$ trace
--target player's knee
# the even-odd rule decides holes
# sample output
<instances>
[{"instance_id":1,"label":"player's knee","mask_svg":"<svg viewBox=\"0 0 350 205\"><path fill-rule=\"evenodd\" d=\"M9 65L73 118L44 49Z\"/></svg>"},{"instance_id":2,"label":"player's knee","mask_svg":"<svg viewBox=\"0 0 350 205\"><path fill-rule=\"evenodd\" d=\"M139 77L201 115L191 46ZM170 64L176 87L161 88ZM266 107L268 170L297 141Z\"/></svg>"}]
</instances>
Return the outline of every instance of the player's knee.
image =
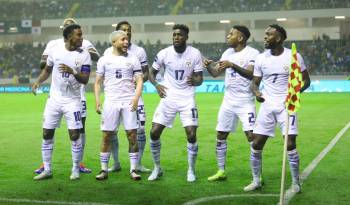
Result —
<instances>
[{"instance_id":1,"label":"player's knee","mask_svg":"<svg viewBox=\"0 0 350 205\"><path fill-rule=\"evenodd\" d=\"M54 135L54 131L53 130L45 129L43 131L43 138L44 140L48 140L52 139Z\"/></svg>"},{"instance_id":2,"label":"player's knee","mask_svg":"<svg viewBox=\"0 0 350 205\"><path fill-rule=\"evenodd\" d=\"M76 131L71 131L70 133L70 137L71 141L75 141L79 139L80 135L80 134L79 130L74 130Z\"/></svg>"},{"instance_id":3,"label":"player's knee","mask_svg":"<svg viewBox=\"0 0 350 205\"><path fill-rule=\"evenodd\" d=\"M150 132L150 136L152 140L158 140L160 137L160 133L161 133L159 129L155 127L152 127Z\"/></svg>"},{"instance_id":4,"label":"player's knee","mask_svg":"<svg viewBox=\"0 0 350 205\"><path fill-rule=\"evenodd\" d=\"M226 140L229 133L228 132L224 132L218 131L217 134L217 139L220 140Z\"/></svg>"}]
</instances>

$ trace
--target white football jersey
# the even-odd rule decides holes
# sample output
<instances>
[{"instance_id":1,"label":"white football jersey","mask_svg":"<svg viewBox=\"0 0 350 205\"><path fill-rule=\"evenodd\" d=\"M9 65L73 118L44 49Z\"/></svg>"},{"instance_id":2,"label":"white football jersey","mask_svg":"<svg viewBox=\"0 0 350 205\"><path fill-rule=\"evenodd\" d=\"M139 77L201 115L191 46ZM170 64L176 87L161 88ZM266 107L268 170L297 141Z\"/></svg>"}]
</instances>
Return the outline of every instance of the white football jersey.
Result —
<instances>
[{"instance_id":1,"label":"white football jersey","mask_svg":"<svg viewBox=\"0 0 350 205\"><path fill-rule=\"evenodd\" d=\"M42 55L48 55L51 49L58 45L65 44L64 42L64 38L60 38L58 39L52 40L48 42L44 50ZM87 50L91 48L95 49L97 52L97 50L94 46L89 40L83 39L82 47L80 48ZM82 84L81 89L81 99L82 101L86 101L85 90L85 85Z\"/></svg>"},{"instance_id":2,"label":"white football jersey","mask_svg":"<svg viewBox=\"0 0 350 205\"><path fill-rule=\"evenodd\" d=\"M64 64L74 69L78 72L84 71L89 73L91 64L90 56L87 50L82 49L78 51L69 51L65 48L65 44L57 44L54 48L50 50L47 60L47 65L53 67L52 74L52 81L50 89L50 98L62 103L71 101L73 99L80 99L81 97L80 91L81 85L75 78L72 74L64 73L59 72L59 65Z\"/></svg>"},{"instance_id":3,"label":"white football jersey","mask_svg":"<svg viewBox=\"0 0 350 205\"><path fill-rule=\"evenodd\" d=\"M202 58L201 54L199 50L191 46L187 46L185 51L182 53L177 53L172 45L168 47L161 50L157 55L152 66L154 69L158 70L162 68L164 69L164 81L161 83L167 88L166 91L167 97L176 99L180 100L184 98L193 98L195 94L195 86L189 86L186 81L188 77L192 75L193 72L199 72L203 71L203 67Z\"/></svg>"},{"instance_id":4,"label":"white football jersey","mask_svg":"<svg viewBox=\"0 0 350 205\"><path fill-rule=\"evenodd\" d=\"M270 102L281 103L285 101L288 91L288 85L289 69L291 64L291 60L292 54L291 49L285 48L284 49L283 53L278 56L275 56L271 54L270 50L267 50L257 56L254 69L254 76L262 77L263 88L262 93L264 98ZM297 57L302 73L306 68L302 57L298 52Z\"/></svg>"},{"instance_id":5,"label":"white football jersey","mask_svg":"<svg viewBox=\"0 0 350 205\"><path fill-rule=\"evenodd\" d=\"M225 99L231 101L240 102L253 101L254 97L250 89L251 80L244 77L239 74L232 68L227 68L225 75ZM226 60L231 62L245 69L250 65L254 65L256 57L259 53L259 51L247 45L244 49L239 52L235 52L234 48L228 48L222 55L220 61Z\"/></svg>"},{"instance_id":6,"label":"white football jersey","mask_svg":"<svg viewBox=\"0 0 350 205\"><path fill-rule=\"evenodd\" d=\"M105 96L106 100L117 101L128 101L132 100L135 95L135 90L134 77L137 75L142 75L142 72L140 63L136 56L129 54L126 56L117 56L112 54L110 55L105 55L99 59L97 63L97 67L96 76L104 76L104 88Z\"/></svg>"},{"instance_id":7,"label":"white football jersey","mask_svg":"<svg viewBox=\"0 0 350 205\"><path fill-rule=\"evenodd\" d=\"M141 47L134 44L131 44L128 48L128 53L135 55L139 60L141 64L141 66L145 66L148 65L147 55L144 49ZM112 54L113 48L114 47L110 47L105 50L103 55L107 55Z\"/></svg>"}]
</instances>

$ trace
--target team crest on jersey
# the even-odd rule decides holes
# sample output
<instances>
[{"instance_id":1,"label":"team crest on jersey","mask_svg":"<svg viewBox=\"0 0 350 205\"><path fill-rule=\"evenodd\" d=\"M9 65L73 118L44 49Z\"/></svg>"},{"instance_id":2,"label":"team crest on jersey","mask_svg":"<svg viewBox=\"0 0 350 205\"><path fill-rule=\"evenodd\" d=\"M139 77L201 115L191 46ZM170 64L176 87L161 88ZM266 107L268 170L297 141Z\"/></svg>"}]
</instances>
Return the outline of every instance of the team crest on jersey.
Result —
<instances>
[{"instance_id":1,"label":"team crest on jersey","mask_svg":"<svg viewBox=\"0 0 350 205\"><path fill-rule=\"evenodd\" d=\"M75 67L77 68L81 67L82 64L80 59L78 58L76 59L75 60Z\"/></svg>"},{"instance_id":2,"label":"team crest on jersey","mask_svg":"<svg viewBox=\"0 0 350 205\"><path fill-rule=\"evenodd\" d=\"M129 69L132 65L132 64L128 62L126 62L126 65Z\"/></svg>"},{"instance_id":3,"label":"team crest on jersey","mask_svg":"<svg viewBox=\"0 0 350 205\"><path fill-rule=\"evenodd\" d=\"M286 72L289 72L289 65L284 65L283 68Z\"/></svg>"},{"instance_id":4,"label":"team crest on jersey","mask_svg":"<svg viewBox=\"0 0 350 205\"><path fill-rule=\"evenodd\" d=\"M190 62L192 61L187 60L185 63L188 69L189 68L190 68L192 63Z\"/></svg>"},{"instance_id":5,"label":"team crest on jersey","mask_svg":"<svg viewBox=\"0 0 350 205\"><path fill-rule=\"evenodd\" d=\"M243 59L241 59L239 63L241 67L242 66L245 64L245 60Z\"/></svg>"}]
</instances>

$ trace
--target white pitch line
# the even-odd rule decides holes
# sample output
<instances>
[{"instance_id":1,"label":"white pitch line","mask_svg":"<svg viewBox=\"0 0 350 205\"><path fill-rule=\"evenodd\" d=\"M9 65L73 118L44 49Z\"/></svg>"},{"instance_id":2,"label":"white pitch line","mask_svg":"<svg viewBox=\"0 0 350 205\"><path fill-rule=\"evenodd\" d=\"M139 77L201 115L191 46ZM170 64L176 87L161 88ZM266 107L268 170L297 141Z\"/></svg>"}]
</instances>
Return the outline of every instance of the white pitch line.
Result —
<instances>
[{"instance_id":1,"label":"white pitch line","mask_svg":"<svg viewBox=\"0 0 350 205\"><path fill-rule=\"evenodd\" d=\"M0 198L0 202L15 203L22 203L29 204L27 203L34 204L42 204L49 205L47 204L54 205L119 205L117 204L109 204L94 202L75 202L61 201L43 200L37 200L13 198Z\"/></svg>"},{"instance_id":2,"label":"white pitch line","mask_svg":"<svg viewBox=\"0 0 350 205\"><path fill-rule=\"evenodd\" d=\"M195 205L204 202L206 202L214 200L229 198L243 198L260 197L279 197L279 194L235 194L230 195L221 195L206 197L200 198L190 201L187 202L182 205Z\"/></svg>"},{"instance_id":3,"label":"white pitch line","mask_svg":"<svg viewBox=\"0 0 350 205\"><path fill-rule=\"evenodd\" d=\"M300 176L300 183L302 184L316 167L320 162L336 144L344 134L350 127L350 122L348 122L348 124L340 131L337 134L327 146L328 147L324 148L320 154L305 168ZM293 197L294 197L296 193L292 192L291 191L291 187L285 192L284 203L285 205L289 205L288 204ZM280 203L276 204L279 205L279 204Z\"/></svg>"}]
</instances>

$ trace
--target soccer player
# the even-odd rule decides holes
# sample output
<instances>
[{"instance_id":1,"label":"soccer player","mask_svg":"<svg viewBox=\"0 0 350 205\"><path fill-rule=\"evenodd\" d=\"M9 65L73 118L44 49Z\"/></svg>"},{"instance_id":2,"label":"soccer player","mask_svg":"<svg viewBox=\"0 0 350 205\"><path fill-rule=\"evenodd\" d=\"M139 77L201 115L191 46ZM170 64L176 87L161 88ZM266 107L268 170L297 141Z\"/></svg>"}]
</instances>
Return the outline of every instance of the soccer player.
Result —
<instances>
[{"instance_id":1,"label":"soccer player","mask_svg":"<svg viewBox=\"0 0 350 205\"><path fill-rule=\"evenodd\" d=\"M82 84L81 89L81 104L82 110L81 114L83 127L80 130L80 135L82 142L82 159L81 161L83 160L84 150L86 142L85 127L86 118L87 114L87 108L85 92L85 86L86 85ZM61 38L49 41L41 57L40 66L41 69L44 69L50 50L56 46L58 44L64 44L64 39L62 38ZM89 54L90 54L91 60L97 62L98 58L100 57L98 52L91 42L83 38L83 42L81 48L84 49L88 50ZM66 20L65 18L61 27L62 29L71 24L77 24L76 20L72 18L67 18ZM79 168L81 173L91 173L91 170L85 167L85 165L81 162ZM35 173L40 174L43 170L44 172L44 165L42 164L39 168L35 170Z\"/></svg>"},{"instance_id":2,"label":"soccer player","mask_svg":"<svg viewBox=\"0 0 350 205\"><path fill-rule=\"evenodd\" d=\"M52 177L51 166L55 129L60 126L61 116L65 117L72 145L72 159L73 163L72 172L70 179L75 180L80 178L79 173L79 165L81 160L82 144L79 131L82 127L81 114L81 106L80 102L81 96L80 90L82 84L86 84L89 79L91 62L89 53L81 48L83 41L81 27L76 24L72 24L64 28L63 33L65 44L58 44L51 49L48 55L46 66L42 71L36 82L32 85L32 90L34 94L42 82L49 78L52 72L52 80L49 97L46 104L44 114L43 130L42 153L42 157L44 164L44 171L34 177L34 180L40 180Z\"/></svg>"},{"instance_id":3,"label":"soccer player","mask_svg":"<svg viewBox=\"0 0 350 205\"><path fill-rule=\"evenodd\" d=\"M129 22L125 21L121 21L116 25L116 30L121 30L127 33L128 37L129 44L128 49L128 53L135 55L139 60L141 64L143 75L143 82L147 82L149 73L147 55L143 48L131 43L132 27ZM142 157L144 152L146 141L145 128L146 118L146 114L143 100L141 95L138 104L138 110L137 110L140 123L140 126L137 131L137 139L139 150L139 154L138 165L136 169L139 172L150 172L151 170L143 166L141 162ZM119 144L117 135L113 133L112 138L112 156L114 160L114 164L110 169L109 167L109 172L115 171L119 171L121 169L118 157ZM105 49L104 55L107 55L113 52L113 47Z\"/></svg>"},{"instance_id":4,"label":"soccer player","mask_svg":"<svg viewBox=\"0 0 350 205\"><path fill-rule=\"evenodd\" d=\"M216 174L208 178L209 181L226 180L225 166L227 147L227 138L230 132L235 132L238 121L241 121L243 130L249 143L252 141L252 132L255 119L255 99L249 87L253 76L253 68L256 56L259 54L259 51L251 47L246 45L251 33L247 27L239 25L235 25L230 31L227 37L227 42L230 48L227 49L222 55L220 60L215 67L209 66L212 62L211 60L204 59L204 64L207 68L208 71L214 78L225 72L225 94L218 116L216 144L216 154L218 167L219 169Z\"/></svg>"},{"instance_id":5,"label":"soccer player","mask_svg":"<svg viewBox=\"0 0 350 205\"><path fill-rule=\"evenodd\" d=\"M283 43L287 36L285 29L277 24L272 24L265 30L264 45L267 50L257 56L254 68L254 73L251 88L258 102L261 102L261 104L255 125L253 131L253 143L251 147L251 152L250 157L253 180L248 186L244 187L244 191L252 191L261 188L260 173L262 162L262 152L267 139L274 136L274 131L276 124L279 124L283 135L286 131L287 113L285 102L288 92L288 83L289 69L291 62L292 53L290 49L284 47ZM299 175L299 156L296 147L296 138L298 133L297 118L297 114L291 114L289 122L287 150L292 179L292 191L296 193L300 192ZM297 54L298 61L301 68L302 76L304 81L304 85L301 89L301 93L308 88L310 84L310 78L301 55ZM264 87L260 93L259 86L262 81Z\"/></svg>"},{"instance_id":6,"label":"soccer player","mask_svg":"<svg viewBox=\"0 0 350 205\"><path fill-rule=\"evenodd\" d=\"M112 136L119 127L120 123L122 122L124 126L129 143L130 173L132 179L139 180L142 178L136 172L138 157L138 146L136 140L137 130L139 127L139 122L137 118L137 108L140 96L141 96L143 87L143 76L140 63L137 57L127 52L129 42L127 34L123 31L119 30L111 33L110 36L110 42L112 43L113 49L112 53L108 55L104 55L97 63L96 80L94 85L95 91L95 108L97 113L101 115L100 91L102 81L104 85L105 97L102 114L101 124L101 128L103 135L100 152L101 169L100 173L96 176L96 180L104 180L108 178L108 163L110 155L111 143Z\"/></svg>"},{"instance_id":7,"label":"soccer player","mask_svg":"<svg viewBox=\"0 0 350 205\"><path fill-rule=\"evenodd\" d=\"M196 180L195 171L195 164L197 156L198 148L196 137L196 132L198 125L198 112L195 101L195 87L202 84L203 78L202 57L199 50L186 44L188 39L189 29L186 25L176 24L173 28L173 45L166 48L160 51L155 58L149 77L150 82L154 85L161 99L159 104L154 114L152 127L150 133L150 144L152 156L154 163L154 168L148 180L152 181L158 179L162 174L162 170L160 166L160 154L161 146L160 137L165 127L171 128L177 113L179 113L181 121L186 133L187 137L188 164L187 181L192 182ZM165 69L163 84L157 83L156 76L161 68Z\"/></svg>"}]
</instances>

